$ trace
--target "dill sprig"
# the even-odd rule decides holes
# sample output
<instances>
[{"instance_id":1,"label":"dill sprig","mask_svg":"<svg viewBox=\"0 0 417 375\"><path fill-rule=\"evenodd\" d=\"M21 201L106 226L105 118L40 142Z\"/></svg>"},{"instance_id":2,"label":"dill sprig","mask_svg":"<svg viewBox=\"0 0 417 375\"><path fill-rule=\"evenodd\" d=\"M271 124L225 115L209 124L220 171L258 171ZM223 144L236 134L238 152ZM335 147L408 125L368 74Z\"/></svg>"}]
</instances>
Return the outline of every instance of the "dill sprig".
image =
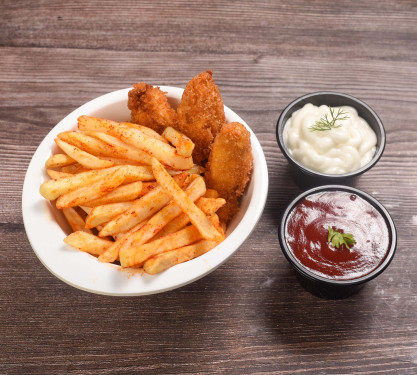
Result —
<instances>
[{"instance_id":1,"label":"dill sprig","mask_svg":"<svg viewBox=\"0 0 417 375\"><path fill-rule=\"evenodd\" d=\"M347 112L340 108L339 108L337 113L335 116L335 110L333 109L329 106L330 113L331 117L331 119L328 118L328 114L325 114L320 120L315 122L316 123L308 128L312 131L325 131L340 127L344 124L338 123L336 122L338 121L342 121L348 119L349 117Z\"/></svg>"}]
</instances>

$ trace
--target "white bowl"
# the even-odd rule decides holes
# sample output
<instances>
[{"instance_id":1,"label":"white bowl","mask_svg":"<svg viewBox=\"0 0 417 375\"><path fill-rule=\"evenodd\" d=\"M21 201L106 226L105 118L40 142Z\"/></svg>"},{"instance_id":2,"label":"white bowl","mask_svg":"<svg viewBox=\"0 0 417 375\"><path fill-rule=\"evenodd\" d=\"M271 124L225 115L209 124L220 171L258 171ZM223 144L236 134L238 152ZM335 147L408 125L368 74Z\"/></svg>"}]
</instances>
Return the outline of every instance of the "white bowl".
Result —
<instances>
[{"instance_id":1,"label":"white bowl","mask_svg":"<svg viewBox=\"0 0 417 375\"><path fill-rule=\"evenodd\" d=\"M57 150L54 141L58 133L76 129L77 119L81 114L105 118L116 121L129 121L130 113L127 107L128 88L103 95L83 105L74 111L57 124L44 139L36 151L27 170L23 188L22 203L23 218L27 236L35 253L47 269L58 278L77 288L94 293L119 296L132 296L158 293L174 289L195 281L213 271L229 258L242 244L254 229L262 213L267 196L268 186L268 174L266 160L259 141L245 122L235 113L225 106L226 119L230 122L235 121L242 123L250 131L254 164L252 177L246 193L242 200L240 210L229 225L225 240L211 251L195 259L175 266L157 275L149 275L140 270L124 269L116 265L101 263L94 256L74 249L63 242L69 231L61 212L39 194L39 186L48 178L43 164L51 154ZM166 91L170 102L174 107L178 106L184 89L162 86L161 90Z\"/></svg>"}]
</instances>

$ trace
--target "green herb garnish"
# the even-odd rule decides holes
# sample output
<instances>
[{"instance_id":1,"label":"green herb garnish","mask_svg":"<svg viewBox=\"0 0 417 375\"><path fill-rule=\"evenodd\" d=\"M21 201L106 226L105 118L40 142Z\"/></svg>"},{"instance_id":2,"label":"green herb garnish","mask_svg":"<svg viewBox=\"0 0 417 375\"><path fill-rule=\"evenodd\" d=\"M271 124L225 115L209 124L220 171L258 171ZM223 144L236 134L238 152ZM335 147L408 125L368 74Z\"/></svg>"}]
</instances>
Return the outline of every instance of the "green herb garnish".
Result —
<instances>
[{"instance_id":1,"label":"green herb garnish","mask_svg":"<svg viewBox=\"0 0 417 375\"><path fill-rule=\"evenodd\" d=\"M351 234L342 233L336 230L333 230L329 225L328 229L329 233L328 234L328 242L331 242L332 246L338 248L343 245L345 245L347 249L351 250L350 249L349 245L354 245L356 242L353 235Z\"/></svg>"},{"instance_id":2,"label":"green herb garnish","mask_svg":"<svg viewBox=\"0 0 417 375\"><path fill-rule=\"evenodd\" d=\"M312 131L325 131L340 127L344 124L337 123L337 121L341 121L345 120L349 118L348 113L340 108L339 108L337 113L335 116L335 110L333 109L329 106L330 113L331 117L331 119L328 118L328 114L325 114L320 120L315 122L316 123L308 128Z\"/></svg>"}]
</instances>

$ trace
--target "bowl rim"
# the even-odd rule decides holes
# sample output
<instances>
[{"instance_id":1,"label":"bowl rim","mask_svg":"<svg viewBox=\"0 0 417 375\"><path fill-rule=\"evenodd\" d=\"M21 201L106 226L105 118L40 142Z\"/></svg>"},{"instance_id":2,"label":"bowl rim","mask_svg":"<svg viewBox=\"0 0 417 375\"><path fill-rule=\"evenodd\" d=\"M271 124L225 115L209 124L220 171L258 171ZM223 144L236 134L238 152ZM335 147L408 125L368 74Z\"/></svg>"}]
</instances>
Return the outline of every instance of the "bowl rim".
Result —
<instances>
[{"instance_id":1,"label":"bowl rim","mask_svg":"<svg viewBox=\"0 0 417 375\"><path fill-rule=\"evenodd\" d=\"M51 231L53 237L62 239L66 236L56 220L52 220L46 206L49 202L40 195L38 188L45 178L44 162L52 152L53 140L59 132L74 128L78 117L83 114L90 114L96 111L105 111L109 106L125 104L127 109L128 92L132 87L107 93L89 101L75 109L55 125L44 138L36 150L29 164L25 177L22 193L22 211L25 230L31 247L43 265L56 277L68 284L82 290L97 294L116 296L135 296L159 293L175 289L200 279L220 266L231 256L235 253L252 232L260 219L265 206L269 186L268 170L265 156L259 141L254 133L244 120L228 107L224 106L226 119L241 122L251 134L252 151L254 158L254 168L252 175L253 192L251 198L247 204L246 211L224 241L211 251L199 257L171 268L158 275L151 275L143 274L137 278L144 277L144 281L136 282L144 285L144 290L135 290L136 285L119 289L115 286L111 288L103 287L100 277L113 276L118 280L113 280L115 285L122 278L122 282L132 279L133 274L128 272L121 272L120 267L112 264L99 263L97 259L91 255L80 251L75 251L63 242L50 243L40 237ZM63 265L60 269L56 269L56 261L49 259L45 254L48 250L50 253L52 249L66 252L65 256L71 262L83 264L82 268L85 272L89 272L88 266L94 267L95 261L106 271L102 274L94 269L90 271L95 275L86 275L77 270L77 277L71 274L70 265ZM180 100L184 89L170 86L158 86L162 91L167 92L168 99ZM150 280L160 277L165 273L167 277L152 284ZM164 283L165 279L171 279L178 274L178 280ZM114 269L122 276L115 276ZM46 223L49 227L41 228ZM171 271L177 267L177 272ZM68 258L70 253L75 254ZM52 254L49 258L57 256Z\"/></svg>"},{"instance_id":2,"label":"bowl rim","mask_svg":"<svg viewBox=\"0 0 417 375\"><path fill-rule=\"evenodd\" d=\"M367 104L363 101L351 95L343 93L331 91L316 91L318 92L309 93L295 99L286 106L281 113L277 121L276 130L276 137L278 145L284 155L290 163L298 168L306 174L327 179L333 179L336 184L338 180L341 180L355 177L371 169L379 160L381 158L385 148L386 142L386 134L385 129L381 120L375 111ZM378 130L380 134L380 144L371 160L367 164L360 168L351 172L342 174L328 174L316 171L306 166L295 159L288 150L283 139L283 130L285 125L284 120L288 113L292 114L291 110L300 102L308 98L321 96L324 95L332 95L336 97L346 98L355 102L359 106L366 111L368 111L375 120L378 126Z\"/></svg>"},{"instance_id":3,"label":"bowl rim","mask_svg":"<svg viewBox=\"0 0 417 375\"><path fill-rule=\"evenodd\" d=\"M335 185L326 185L315 187L303 192L296 197L292 201L287 207L282 215L278 232L279 241L281 249L284 255L293 268L302 276L312 281L331 286L349 286L358 285L369 281L381 274L390 264L396 252L397 242L397 233L394 221L388 211L379 201L369 194L359 189L349 186L333 184ZM384 259L379 266L369 273L358 278L346 280L336 280L323 277L316 274L307 269L290 251L285 239L285 229L288 216L295 207L303 198L316 193L326 191L340 191L340 190L355 194L359 196L376 208L386 221L388 228L391 233L391 243Z\"/></svg>"}]
</instances>

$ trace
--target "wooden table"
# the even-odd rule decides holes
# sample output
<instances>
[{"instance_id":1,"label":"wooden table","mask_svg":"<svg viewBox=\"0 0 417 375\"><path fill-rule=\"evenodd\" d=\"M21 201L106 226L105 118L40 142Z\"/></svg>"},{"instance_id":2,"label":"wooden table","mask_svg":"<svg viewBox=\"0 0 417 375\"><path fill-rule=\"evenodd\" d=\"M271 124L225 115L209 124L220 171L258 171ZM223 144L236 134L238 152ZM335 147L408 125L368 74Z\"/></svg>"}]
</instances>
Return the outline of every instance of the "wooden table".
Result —
<instances>
[{"instance_id":1,"label":"wooden table","mask_svg":"<svg viewBox=\"0 0 417 375\"><path fill-rule=\"evenodd\" d=\"M271 373L300 374L417 374L417 135L417 3L413 1L290 1L280 4L274 2L128 1L23 1L3 0L0 5L0 128L0 200L1 259L0 264L0 374L168 374L223 373L238 374ZM32 250L25 234L21 211L21 193L26 169L34 152L49 130L71 111L97 96L139 82L184 87L188 80L205 69L212 69L225 103L243 117L257 135L267 157L270 181L268 201L256 230L236 254L219 269L199 281L169 293L137 298L117 298L88 294L63 283L45 269ZM284 207L301 191L292 182L286 161L277 146L274 133L279 112L296 97L319 90L338 90L365 100L381 117L387 132L387 146L381 161L355 184L373 195L389 209L398 229L399 241L396 256L387 271L349 299L334 301L320 299L303 290L279 248L276 230Z\"/></svg>"}]
</instances>

